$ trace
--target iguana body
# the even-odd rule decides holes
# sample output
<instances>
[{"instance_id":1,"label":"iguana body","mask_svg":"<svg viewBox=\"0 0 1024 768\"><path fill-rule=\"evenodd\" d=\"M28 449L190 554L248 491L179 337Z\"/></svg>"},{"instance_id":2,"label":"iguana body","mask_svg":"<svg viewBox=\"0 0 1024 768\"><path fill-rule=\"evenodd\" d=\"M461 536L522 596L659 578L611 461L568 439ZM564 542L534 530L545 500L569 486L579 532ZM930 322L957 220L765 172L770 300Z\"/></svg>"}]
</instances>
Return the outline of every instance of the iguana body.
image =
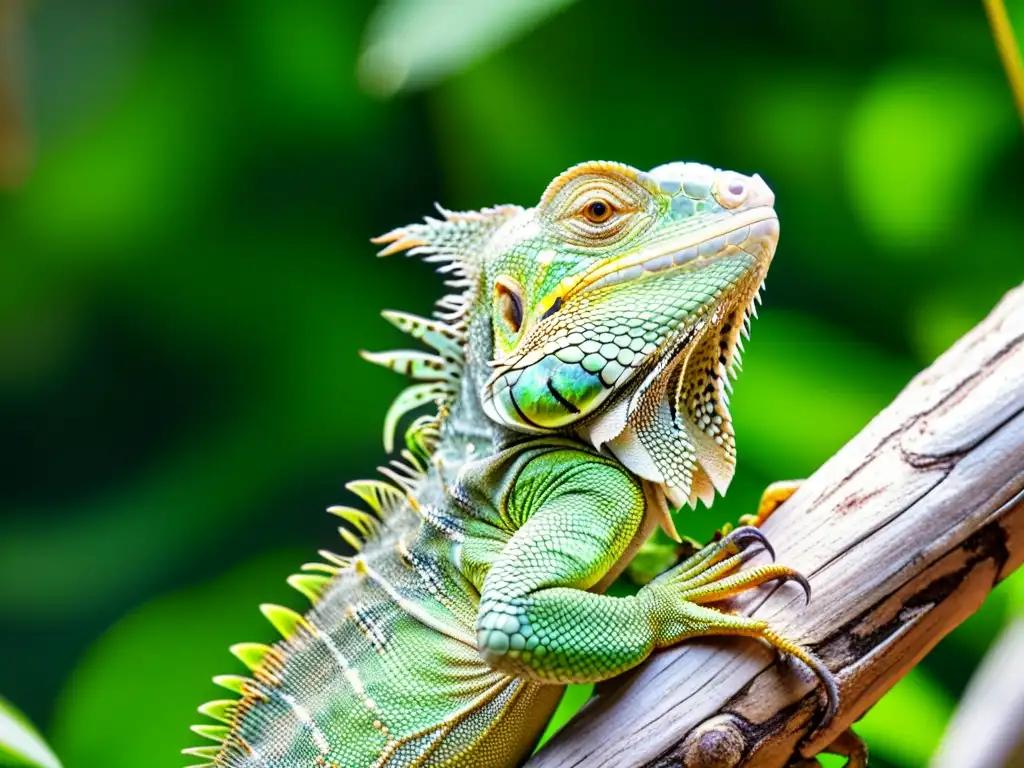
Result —
<instances>
[{"instance_id":1,"label":"iguana body","mask_svg":"<svg viewBox=\"0 0 1024 768\"><path fill-rule=\"evenodd\" d=\"M781 565L736 572L761 534L744 527L663 574L630 598L601 594L660 523L675 537L668 508L723 493L732 475L735 455L725 384L737 361L737 345L775 250L778 228L771 193L760 179L677 162L644 174L621 164L596 162L574 167L551 182L536 209L509 206L433 219L385 234L385 254L406 250L439 262L463 293L443 299L437 320L386 312L387 318L437 351L383 353L366 357L420 380L400 396L386 418L386 444L402 414L434 401L440 413L413 421L402 461L381 469L391 482L365 481L348 485L373 511L333 508L355 530L341 529L358 554L309 565L290 582L314 601L305 617L272 605L263 610L285 639L271 647L246 643L232 649L254 675L216 679L242 697L200 708L225 725L194 728L218 744L186 751L216 766L274 768L397 766L512 766L528 756L567 683L599 681L640 664L653 650L696 635L735 634L759 637L809 663L825 681L834 707L835 687L821 663L759 622L702 606L767 581L798 576Z\"/></svg>"}]
</instances>

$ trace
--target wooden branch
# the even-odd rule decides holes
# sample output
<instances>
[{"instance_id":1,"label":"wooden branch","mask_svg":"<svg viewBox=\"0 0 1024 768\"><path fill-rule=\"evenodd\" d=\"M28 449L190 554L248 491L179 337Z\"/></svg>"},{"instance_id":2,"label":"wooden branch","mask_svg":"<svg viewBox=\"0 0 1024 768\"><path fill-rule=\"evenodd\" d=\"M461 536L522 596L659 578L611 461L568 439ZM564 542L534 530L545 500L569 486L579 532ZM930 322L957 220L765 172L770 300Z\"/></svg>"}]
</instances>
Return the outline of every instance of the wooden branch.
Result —
<instances>
[{"instance_id":1,"label":"wooden branch","mask_svg":"<svg viewBox=\"0 0 1024 768\"><path fill-rule=\"evenodd\" d=\"M896 400L820 469L762 527L778 552L778 561L792 565L809 577L814 594L806 608L800 590L785 586L749 593L732 603L738 610L767 619L786 636L810 646L836 675L841 690L839 714L824 731L813 731L823 705L813 677L798 663L778 659L762 644L738 638L691 641L657 654L634 673L611 682L529 764L530 768L662 766L780 768L796 755L811 756L822 750L864 713L946 634L978 608L990 590L1024 561L1024 285L1009 293L990 316L911 382Z\"/></svg>"}]
</instances>

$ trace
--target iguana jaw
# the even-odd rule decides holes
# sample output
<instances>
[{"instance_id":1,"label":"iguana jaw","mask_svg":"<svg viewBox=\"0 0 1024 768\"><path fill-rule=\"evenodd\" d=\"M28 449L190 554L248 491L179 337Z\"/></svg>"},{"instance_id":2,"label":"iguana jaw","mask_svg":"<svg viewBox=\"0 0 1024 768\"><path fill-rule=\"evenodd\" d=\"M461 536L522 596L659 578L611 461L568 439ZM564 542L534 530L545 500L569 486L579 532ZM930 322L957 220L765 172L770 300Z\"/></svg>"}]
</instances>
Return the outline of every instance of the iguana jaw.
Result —
<instances>
[{"instance_id":1,"label":"iguana jaw","mask_svg":"<svg viewBox=\"0 0 1024 768\"><path fill-rule=\"evenodd\" d=\"M745 335L778 239L778 220L773 216L752 224L742 248L729 245L716 253L691 259L687 264L688 271L733 269L736 278L667 334L632 380L616 387L590 417L575 425L575 432L599 449L612 454L645 482L645 490L667 534L677 538L667 509L702 501L710 507L716 494L725 494L735 469L735 442L729 409L729 379L738 373L741 333ZM652 283L685 280L682 267L636 279Z\"/></svg>"}]
</instances>

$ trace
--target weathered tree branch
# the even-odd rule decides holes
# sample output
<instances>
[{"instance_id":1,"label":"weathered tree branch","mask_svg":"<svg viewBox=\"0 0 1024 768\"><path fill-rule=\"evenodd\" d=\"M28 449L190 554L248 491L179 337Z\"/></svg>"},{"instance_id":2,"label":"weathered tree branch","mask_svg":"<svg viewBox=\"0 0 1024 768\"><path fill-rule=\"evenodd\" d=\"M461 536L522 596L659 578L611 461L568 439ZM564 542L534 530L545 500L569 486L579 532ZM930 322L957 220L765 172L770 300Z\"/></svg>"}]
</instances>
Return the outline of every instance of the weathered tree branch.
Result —
<instances>
[{"instance_id":1,"label":"weathered tree branch","mask_svg":"<svg viewBox=\"0 0 1024 768\"><path fill-rule=\"evenodd\" d=\"M777 550L779 561L796 567L810 578L815 594L806 608L800 591L783 586L734 600L737 609L769 620L786 635L812 647L836 675L841 689L840 713L824 731L814 731L822 709L813 678L798 664L775 658L768 648L751 641L718 639L688 643L660 653L627 678L609 683L529 764L531 768L582 766L784 767L794 755L816 755L865 712L947 633L978 608L991 589L1024 561L1024 285L1008 294L990 316L911 382L898 398L808 480L762 528Z\"/></svg>"}]
</instances>

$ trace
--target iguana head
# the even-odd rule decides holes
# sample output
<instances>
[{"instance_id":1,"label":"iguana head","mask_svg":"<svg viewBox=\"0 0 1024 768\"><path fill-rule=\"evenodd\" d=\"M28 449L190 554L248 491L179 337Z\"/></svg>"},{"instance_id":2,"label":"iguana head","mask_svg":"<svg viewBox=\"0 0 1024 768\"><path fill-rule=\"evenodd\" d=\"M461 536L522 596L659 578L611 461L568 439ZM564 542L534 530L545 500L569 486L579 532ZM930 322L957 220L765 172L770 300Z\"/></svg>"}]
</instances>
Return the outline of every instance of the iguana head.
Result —
<instances>
[{"instance_id":1,"label":"iguana head","mask_svg":"<svg viewBox=\"0 0 1024 768\"><path fill-rule=\"evenodd\" d=\"M644 173L618 163L590 162L569 169L550 184L536 207L511 218L491 239L483 267L484 301L490 302L494 341L493 371L481 396L486 415L508 428L533 433L576 431L600 449L609 450L639 475L661 486L674 504L713 499L715 489L723 492L732 477L735 449L724 385L736 362L738 341L775 250L779 230L773 194L761 179L694 163L671 163Z\"/></svg>"},{"instance_id":2,"label":"iguana head","mask_svg":"<svg viewBox=\"0 0 1024 768\"><path fill-rule=\"evenodd\" d=\"M381 255L404 251L438 262L460 292L440 300L437 321L386 312L390 320L435 348L438 354L401 352L367 355L370 360L408 373L422 382L407 389L395 402L385 421L386 443L401 415L433 399L444 413L460 399L463 385L484 381L479 397L487 417L508 429L531 433L575 433L618 459L675 506L701 499L708 503L731 482L736 453L725 387L738 364L738 348L777 244L778 225L772 192L758 176L747 176L695 163L670 163L646 173L615 162L588 162L567 170L551 182L534 209L505 206L460 214L440 209L443 218L399 228L374 240L386 245ZM476 344L467 329L488 324L494 344ZM463 376L464 366L490 366L487 376Z\"/></svg>"}]
</instances>

